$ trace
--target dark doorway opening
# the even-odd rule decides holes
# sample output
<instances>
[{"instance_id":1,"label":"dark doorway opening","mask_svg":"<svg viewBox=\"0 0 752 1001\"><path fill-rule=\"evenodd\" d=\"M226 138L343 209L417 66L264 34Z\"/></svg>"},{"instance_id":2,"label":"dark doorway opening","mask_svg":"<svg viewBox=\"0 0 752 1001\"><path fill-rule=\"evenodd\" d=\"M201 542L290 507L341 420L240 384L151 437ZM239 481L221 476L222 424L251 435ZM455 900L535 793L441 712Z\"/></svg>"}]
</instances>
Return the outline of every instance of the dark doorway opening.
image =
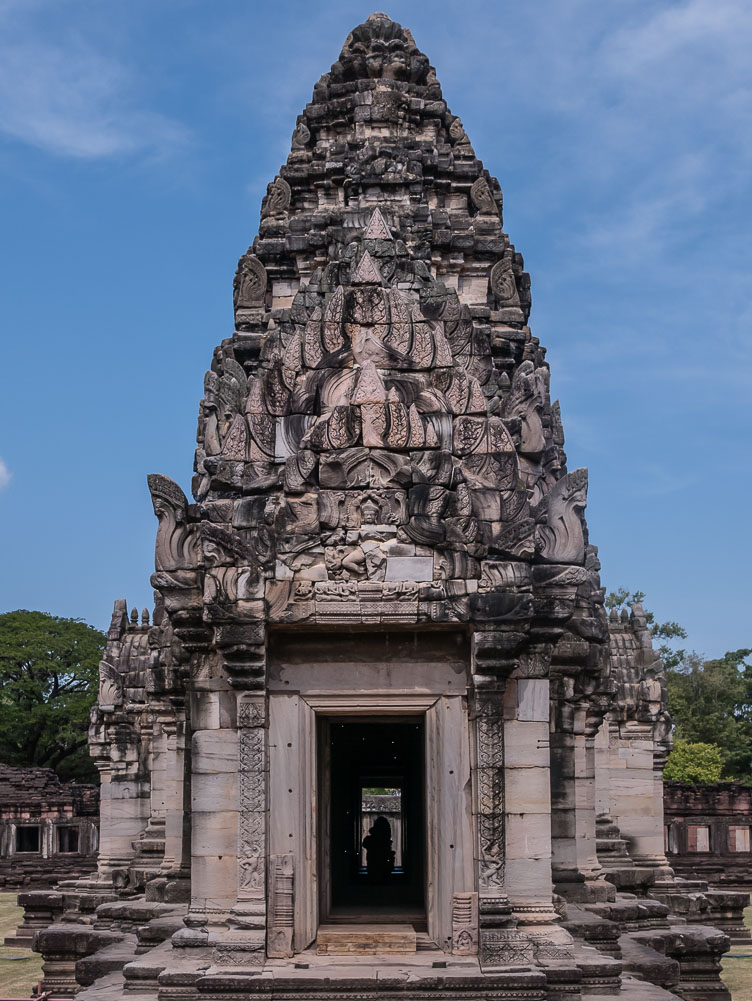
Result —
<instances>
[{"instance_id":1,"label":"dark doorway opening","mask_svg":"<svg viewBox=\"0 0 752 1001\"><path fill-rule=\"evenodd\" d=\"M321 720L320 739L322 765L320 775L322 811L321 863L324 874L321 914L323 922L412 922L418 931L425 929L424 875L425 857L423 718L369 718Z\"/></svg>"}]
</instances>

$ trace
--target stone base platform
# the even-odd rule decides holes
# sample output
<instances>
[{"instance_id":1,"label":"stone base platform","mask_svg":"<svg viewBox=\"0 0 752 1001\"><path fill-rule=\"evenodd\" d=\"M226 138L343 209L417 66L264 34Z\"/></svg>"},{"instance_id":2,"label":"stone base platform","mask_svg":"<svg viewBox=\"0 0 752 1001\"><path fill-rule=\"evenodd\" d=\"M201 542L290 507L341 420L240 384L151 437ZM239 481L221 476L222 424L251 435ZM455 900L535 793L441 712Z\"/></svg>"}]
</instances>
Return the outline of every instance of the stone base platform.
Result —
<instances>
[{"instance_id":1,"label":"stone base platform","mask_svg":"<svg viewBox=\"0 0 752 1001\"><path fill-rule=\"evenodd\" d=\"M411 924L337 924L337 925L320 925L317 937L317 954L332 956L398 954L412 954L416 952L416 932Z\"/></svg>"},{"instance_id":2,"label":"stone base platform","mask_svg":"<svg viewBox=\"0 0 752 1001\"><path fill-rule=\"evenodd\" d=\"M224 1001L257 997L278 1001L350 1001L354 998L412 1001L484 1001L492 997L496 1001L544 1001L548 998L546 974L541 970L523 967L487 974L481 972L476 960L463 961L440 953L423 957L418 953L401 963L395 955L379 956L377 963L353 962L355 957L316 956L305 952L283 965L266 965L260 972L243 971L223 972L214 968L195 981L194 988L199 999ZM160 990L158 998L167 1000L169 994Z\"/></svg>"}]
</instances>

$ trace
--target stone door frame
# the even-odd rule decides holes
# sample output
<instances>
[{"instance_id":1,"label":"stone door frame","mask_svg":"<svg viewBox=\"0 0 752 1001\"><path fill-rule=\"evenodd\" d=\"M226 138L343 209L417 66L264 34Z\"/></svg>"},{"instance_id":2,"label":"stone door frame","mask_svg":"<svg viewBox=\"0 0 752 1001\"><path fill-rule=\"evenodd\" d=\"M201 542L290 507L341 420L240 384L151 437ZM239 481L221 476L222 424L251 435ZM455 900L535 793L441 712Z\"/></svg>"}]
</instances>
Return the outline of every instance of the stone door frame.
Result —
<instances>
[{"instance_id":1,"label":"stone door frame","mask_svg":"<svg viewBox=\"0 0 752 1001\"><path fill-rule=\"evenodd\" d=\"M269 813L268 850L270 857L288 856L293 870L294 890L292 952L300 953L315 941L319 923L319 904L322 881L318 843L319 797L319 759L316 717L423 716L425 738L425 788L432 791L425 802L426 842L425 902L429 936L443 952L452 950L452 916L454 895L474 892L474 868L469 717L466 697L458 694L388 693L309 694L269 692ZM267 927L274 928L274 867L270 867Z\"/></svg>"}]
</instances>

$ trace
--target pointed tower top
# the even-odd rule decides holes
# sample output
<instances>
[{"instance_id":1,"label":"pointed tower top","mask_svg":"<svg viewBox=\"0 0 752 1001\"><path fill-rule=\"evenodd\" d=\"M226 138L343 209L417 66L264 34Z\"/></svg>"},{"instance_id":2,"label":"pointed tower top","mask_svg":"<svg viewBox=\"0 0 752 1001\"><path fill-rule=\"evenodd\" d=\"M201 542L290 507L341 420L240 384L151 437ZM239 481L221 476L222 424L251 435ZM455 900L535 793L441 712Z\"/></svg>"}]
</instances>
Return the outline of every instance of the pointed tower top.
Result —
<instances>
[{"instance_id":1,"label":"pointed tower top","mask_svg":"<svg viewBox=\"0 0 752 1001\"><path fill-rule=\"evenodd\" d=\"M418 49L409 30L393 20L386 13L374 12L366 21L354 28L348 36L341 51L338 62L333 65L330 77L333 82L343 82L357 80L385 80L402 81L418 85L435 84L435 75L426 56Z\"/></svg>"}]
</instances>

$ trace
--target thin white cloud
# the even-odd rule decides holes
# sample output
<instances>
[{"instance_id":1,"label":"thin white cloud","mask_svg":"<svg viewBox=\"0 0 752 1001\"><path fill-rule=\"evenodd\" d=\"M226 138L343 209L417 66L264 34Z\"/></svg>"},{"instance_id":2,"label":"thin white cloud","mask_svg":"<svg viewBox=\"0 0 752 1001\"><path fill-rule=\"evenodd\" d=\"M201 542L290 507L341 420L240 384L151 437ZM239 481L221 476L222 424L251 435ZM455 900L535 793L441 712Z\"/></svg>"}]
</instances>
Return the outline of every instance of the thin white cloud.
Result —
<instances>
[{"instance_id":1,"label":"thin white cloud","mask_svg":"<svg viewBox=\"0 0 752 1001\"><path fill-rule=\"evenodd\" d=\"M3 39L0 43L0 131L15 139L56 155L86 159L139 154L162 156L184 144L187 134L185 128L165 115L139 106L133 73L111 53L104 54L79 37L63 37L53 40L45 39L35 18L9 18L3 25ZM12 4L0 14L19 9Z\"/></svg>"},{"instance_id":2,"label":"thin white cloud","mask_svg":"<svg viewBox=\"0 0 752 1001\"><path fill-rule=\"evenodd\" d=\"M9 485L12 478L12 475L4 460L0 459L0 492L6 489Z\"/></svg>"}]
</instances>

